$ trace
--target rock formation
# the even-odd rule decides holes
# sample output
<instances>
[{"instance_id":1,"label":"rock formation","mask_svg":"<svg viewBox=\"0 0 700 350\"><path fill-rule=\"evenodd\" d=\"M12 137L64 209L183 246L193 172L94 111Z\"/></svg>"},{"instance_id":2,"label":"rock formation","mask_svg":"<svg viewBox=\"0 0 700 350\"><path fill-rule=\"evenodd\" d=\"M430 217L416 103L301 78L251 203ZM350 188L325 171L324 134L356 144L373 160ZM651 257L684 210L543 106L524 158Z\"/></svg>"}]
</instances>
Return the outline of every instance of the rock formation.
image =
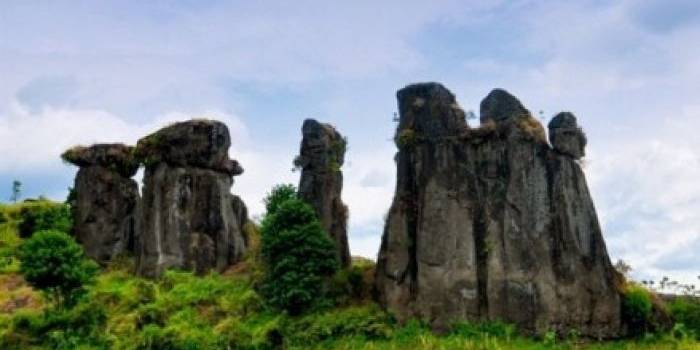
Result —
<instances>
[{"instance_id":1,"label":"rock formation","mask_svg":"<svg viewBox=\"0 0 700 350\"><path fill-rule=\"evenodd\" d=\"M343 175L340 169L343 165L346 147L346 140L330 124L324 124L312 119L306 119L303 124L302 130L303 136L300 149L300 154L295 161L295 166L302 169L298 191L299 197L310 204L315 210L323 227L336 244L339 258L342 266L349 266L351 261L347 237L347 229L348 209L341 199L341 195L343 184Z\"/></svg>"},{"instance_id":2,"label":"rock formation","mask_svg":"<svg viewBox=\"0 0 700 350\"><path fill-rule=\"evenodd\" d=\"M66 161L80 167L75 179L75 199L72 205L74 220L74 232L77 239L83 246L86 254L100 263L105 264L118 255L127 251L133 251L137 225L136 225L139 194L137 183L131 179L139 167L133 156L133 148L122 144L98 144L88 147L75 147L65 152L61 157Z\"/></svg>"},{"instance_id":3,"label":"rock formation","mask_svg":"<svg viewBox=\"0 0 700 350\"><path fill-rule=\"evenodd\" d=\"M585 156L585 147L587 143L587 139L582 129L578 127L576 118L571 112L561 112L554 117L550 122L548 126L550 140L552 145L555 150L563 154L571 156L575 159L579 159Z\"/></svg>"},{"instance_id":4,"label":"rock formation","mask_svg":"<svg viewBox=\"0 0 700 350\"><path fill-rule=\"evenodd\" d=\"M137 253L137 273L147 276L158 276L166 269L172 267L186 269L201 273L211 270L222 270L241 259L246 249L246 238L242 228L247 220L247 211L242 201L230 193L234 175L242 174L243 170L237 162L229 158L228 153L231 142L228 128L222 122L206 120L191 120L170 125L138 141L135 154L146 166L143 191L143 209L141 213L140 226L141 233Z\"/></svg>"},{"instance_id":5,"label":"rock formation","mask_svg":"<svg viewBox=\"0 0 700 350\"><path fill-rule=\"evenodd\" d=\"M585 140L572 114L561 114L549 124L554 150L547 142L544 130L515 97L500 89L492 91L481 103L481 128L470 129L452 93L436 82L408 86L397 93L400 117L395 139L398 146L396 192L387 220L378 259L376 286L379 301L401 320L416 317L426 320L437 330L443 330L456 320L499 320L516 324L525 332L540 333L552 330L564 333L574 329L585 336L607 338L620 334L620 313L619 278L611 265L583 172L575 160L583 155Z\"/></svg>"}]
</instances>

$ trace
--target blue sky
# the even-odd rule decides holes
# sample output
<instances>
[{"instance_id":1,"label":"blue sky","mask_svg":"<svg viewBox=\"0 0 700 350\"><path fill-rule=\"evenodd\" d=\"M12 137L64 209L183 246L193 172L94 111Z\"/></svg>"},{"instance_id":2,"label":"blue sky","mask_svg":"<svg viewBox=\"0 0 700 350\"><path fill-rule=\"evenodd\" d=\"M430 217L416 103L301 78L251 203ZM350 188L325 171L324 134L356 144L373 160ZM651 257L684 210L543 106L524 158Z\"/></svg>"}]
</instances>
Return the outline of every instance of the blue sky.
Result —
<instances>
[{"instance_id":1,"label":"blue sky","mask_svg":"<svg viewBox=\"0 0 700 350\"><path fill-rule=\"evenodd\" d=\"M542 110L545 119L562 110L573 110L590 136L585 168L612 258L628 260L637 278L658 278L664 275L691 282L700 270L700 162L700 63L700 2L694 0L604 1L373 1L332 2L326 1L262 2L236 1L6 1L0 4L0 199L7 200L13 178L23 180L25 196L45 195L62 200L76 170L61 163L57 155L70 145L112 141L132 142L169 121L205 116L225 120L233 134L232 157L240 160L247 172L236 179L233 191L243 196L253 213L260 214L263 194L276 182L297 182L299 173L290 172L300 139L302 119L312 117L335 124L350 140L344 197L351 211L350 243L353 254L374 257L378 248L385 213L390 203L394 185L393 114L396 110L395 90L415 81L440 81L454 92L463 108L477 110L479 101L495 86L510 90L535 114Z\"/></svg>"}]
</instances>

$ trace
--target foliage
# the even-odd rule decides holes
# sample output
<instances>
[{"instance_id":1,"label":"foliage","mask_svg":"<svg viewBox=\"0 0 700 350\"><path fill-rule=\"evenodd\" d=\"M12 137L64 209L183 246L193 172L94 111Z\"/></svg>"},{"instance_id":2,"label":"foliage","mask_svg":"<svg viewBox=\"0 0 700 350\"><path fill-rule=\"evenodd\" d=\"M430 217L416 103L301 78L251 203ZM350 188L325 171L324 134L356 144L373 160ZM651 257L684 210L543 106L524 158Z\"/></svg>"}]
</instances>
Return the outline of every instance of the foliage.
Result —
<instances>
[{"instance_id":1,"label":"foliage","mask_svg":"<svg viewBox=\"0 0 700 350\"><path fill-rule=\"evenodd\" d=\"M33 286L45 292L57 307L72 306L85 291L84 286L92 281L98 269L97 265L85 257L81 247L69 236L65 232L47 230L36 232L32 237L23 242L19 249L20 271L28 282Z\"/></svg>"},{"instance_id":2,"label":"foliage","mask_svg":"<svg viewBox=\"0 0 700 350\"><path fill-rule=\"evenodd\" d=\"M297 194L296 187L291 184L280 184L273 187L272 191L265 196L264 202L266 209L268 215L276 211L280 205L282 203L288 200L297 198Z\"/></svg>"},{"instance_id":3,"label":"foliage","mask_svg":"<svg viewBox=\"0 0 700 350\"><path fill-rule=\"evenodd\" d=\"M395 138L395 142L398 148L410 148L414 146L418 141L418 137L415 131L411 129L407 128L408 129L403 129L399 131Z\"/></svg>"},{"instance_id":4,"label":"foliage","mask_svg":"<svg viewBox=\"0 0 700 350\"><path fill-rule=\"evenodd\" d=\"M623 317L629 326L631 332L636 335L640 335L648 331L652 315L652 297L650 292L642 286L633 283L629 283L624 290L622 305L623 309Z\"/></svg>"},{"instance_id":5,"label":"foliage","mask_svg":"<svg viewBox=\"0 0 700 350\"><path fill-rule=\"evenodd\" d=\"M10 199L11 201L16 203L20 197L22 184L19 180L14 180L12 184L12 194Z\"/></svg>"},{"instance_id":6,"label":"foliage","mask_svg":"<svg viewBox=\"0 0 700 350\"><path fill-rule=\"evenodd\" d=\"M272 204L262 223L261 253L266 270L263 292L271 306L285 310L291 314L298 314L309 309L313 306L324 302L325 285L328 277L334 274L339 265L333 243L322 229L314 211L309 205L298 199L289 199L277 202L282 195L274 191L266 202Z\"/></svg>"},{"instance_id":7,"label":"foliage","mask_svg":"<svg viewBox=\"0 0 700 350\"><path fill-rule=\"evenodd\" d=\"M34 202L30 202L23 206L20 212L19 234L21 238L26 238L30 236L35 232L45 230L55 230L68 233L72 228L72 216L70 206L60 203L53 202L46 200L39 200Z\"/></svg>"},{"instance_id":8,"label":"foliage","mask_svg":"<svg viewBox=\"0 0 700 350\"><path fill-rule=\"evenodd\" d=\"M692 335L700 339L700 299L689 297L680 297L673 300L668 303L668 308L674 321L680 324L684 325L685 329Z\"/></svg>"}]
</instances>

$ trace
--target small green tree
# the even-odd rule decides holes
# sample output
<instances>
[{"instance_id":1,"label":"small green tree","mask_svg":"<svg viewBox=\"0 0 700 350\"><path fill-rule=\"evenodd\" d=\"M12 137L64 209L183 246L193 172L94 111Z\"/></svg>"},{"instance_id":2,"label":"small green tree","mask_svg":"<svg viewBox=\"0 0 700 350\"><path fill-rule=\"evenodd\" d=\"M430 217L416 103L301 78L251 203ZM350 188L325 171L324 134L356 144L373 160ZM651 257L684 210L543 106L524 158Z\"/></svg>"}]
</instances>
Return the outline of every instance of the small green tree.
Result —
<instances>
[{"instance_id":1,"label":"small green tree","mask_svg":"<svg viewBox=\"0 0 700 350\"><path fill-rule=\"evenodd\" d=\"M288 200L297 198L297 192L295 186L291 184L280 184L275 186L274 186L271 192L267 194L266 198L263 201L265 205L266 209L266 214L269 215L276 211L281 203Z\"/></svg>"},{"instance_id":2,"label":"small green tree","mask_svg":"<svg viewBox=\"0 0 700 350\"><path fill-rule=\"evenodd\" d=\"M339 265L333 243L321 227L314 211L309 205L291 195L288 186L277 186L265 201L268 207L268 212L262 222L261 252L265 268L265 274L262 291L270 305L286 311L293 315L301 313L326 299L325 293L328 280L338 269Z\"/></svg>"},{"instance_id":3,"label":"small green tree","mask_svg":"<svg viewBox=\"0 0 700 350\"><path fill-rule=\"evenodd\" d=\"M59 310L65 306L70 307L85 293L84 286L92 282L98 269L97 265L92 261L86 258L81 247L66 233L58 231L49 230L36 232L20 246L18 256L20 260L20 271L28 282L34 287L43 291Z\"/></svg>"},{"instance_id":4,"label":"small green tree","mask_svg":"<svg viewBox=\"0 0 700 350\"><path fill-rule=\"evenodd\" d=\"M55 230L68 233L71 232L73 222L71 210L70 206L62 203L57 203L45 200L26 206L20 212L20 216L21 220L18 227L20 237L27 238L37 231L50 230Z\"/></svg>"},{"instance_id":5,"label":"small green tree","mask_svg":"<svg viewBox=\"0 0 700 350\"><path fill-rule=\"evenodd\" d=\"M12 184L12 194L10 200L16 203L19 198L20 198L21 190L22 183L18 180L14 180Z\"/></svg>"}]
</instances>

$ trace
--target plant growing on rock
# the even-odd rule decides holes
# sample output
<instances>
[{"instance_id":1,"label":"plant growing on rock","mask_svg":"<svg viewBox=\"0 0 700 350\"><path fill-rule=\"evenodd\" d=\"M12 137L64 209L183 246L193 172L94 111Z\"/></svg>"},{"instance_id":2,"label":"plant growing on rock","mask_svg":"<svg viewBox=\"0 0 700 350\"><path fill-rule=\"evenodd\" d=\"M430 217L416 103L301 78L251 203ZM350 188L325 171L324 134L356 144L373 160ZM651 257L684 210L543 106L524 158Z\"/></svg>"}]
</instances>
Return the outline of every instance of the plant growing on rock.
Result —
<instances>
[{"instance_id":1,"label":"plant growing on rock","mask_svg":"<svg viewBox=\"0 0 700 350\"><path fill-rule=\"evenodd\" d=\"M38 231L24 242L19 249L20 271L28 282L34 287L43 291L58 309L72 306L85 292L84 286L92 282L98 270L97 265L85 257L82 248L66 233L54 230Z\"/></svg>"},{"instance_id":2,"label":"plant growing on rock","mask_svg":"<svg viewBox=\"0 0 700 350\"><path fill-rule=\"evenodd\" d=\"M261 253L265 268L265 274L262 291L271 306L284 310L293 315L299 314L323 302L327 282L339 267L338 260L333 243L322 229L314 211L309 205L297 198L293 191L293 186L283 185L275 187L265 201L268 211L262 223Z\"/></svg>"}]
</instances>

